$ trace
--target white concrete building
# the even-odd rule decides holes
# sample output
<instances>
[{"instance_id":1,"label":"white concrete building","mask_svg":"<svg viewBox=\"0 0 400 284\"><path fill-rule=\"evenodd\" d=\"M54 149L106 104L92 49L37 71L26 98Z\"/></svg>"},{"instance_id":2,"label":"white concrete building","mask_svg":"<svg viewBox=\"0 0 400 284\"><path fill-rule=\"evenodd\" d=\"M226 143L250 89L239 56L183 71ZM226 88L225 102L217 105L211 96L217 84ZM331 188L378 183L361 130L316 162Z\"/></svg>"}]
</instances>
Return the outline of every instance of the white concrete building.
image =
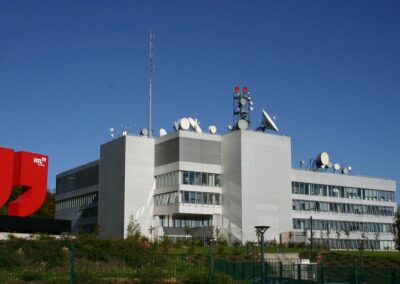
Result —
<instances>
[{"instance_id":1,"label":"white concrete building","mask_svg":"<svg viewBox=\"0 0 400 284\"><path fill-rule=\"evenodd\" d=\"M155 138L128 135L116 138L100 146L100 160L61 173L57 177L56 200L56 217L73 220L73 232L98 230L101 236L125 237L130 215L139 222L143 233L154 239L167 235L173 238L186 237L185 227L192 227L200 238L213 233L214 228L220 228L230 242L237 240L243 242L256 240L255 225L267 225L271 227L266 234L266 239L279 241L282 236L284 241L308 240L303 234L310 236L310 216L313 221L313 237L316 242L330 243L333 248L358 248L361 239L367 249L382 249L393 248L393 217L396 207L395 198L396 184L393 180L373 178L329 172L324 170L291 169L291 137L246 130L235 130L223 135L202 133L180 130Z\"/></svg>"}]
</instances>

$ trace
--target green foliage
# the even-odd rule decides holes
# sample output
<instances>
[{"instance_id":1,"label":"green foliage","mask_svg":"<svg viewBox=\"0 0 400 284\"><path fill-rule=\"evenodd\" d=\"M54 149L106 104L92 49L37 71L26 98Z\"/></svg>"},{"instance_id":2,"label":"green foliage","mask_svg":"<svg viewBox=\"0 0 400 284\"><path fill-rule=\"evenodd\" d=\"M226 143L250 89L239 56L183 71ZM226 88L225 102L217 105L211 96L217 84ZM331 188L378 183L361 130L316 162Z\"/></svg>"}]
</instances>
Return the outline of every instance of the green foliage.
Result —
<instances>
[{"instance_id":1,"label":"green foliage","mask_svg":"<svg viewBox=\"0 0 400 284\"><path fill-rule=\"evenodd\" d=\"M168 236L164 236L164 237L160 243L160 246L163 253L168 253L171 249L173 247L173 243L171 239Z\"/></svg>"},{"instance_id":2,"label":"green foliage","mask_svg":"<svg viewBox=\"0 0 400 284\"><path fill-rule=\"evenodd\" d=\"M127 228L127 236L128 238L139 239L141 236L141 229L139 223L133 217L133 215L130 215L129 220L129 222Z\"/></svg>"},{"instance_id":3,"label":"green foliage","mask_svg":"<svg viewBox=\"0 0 400 284\"><path fill-rule=\"evenodd\" d=\"M400 251L400 204L398 204L397 207L397 209L395 213L394 220L394 237L395 245L397 250Z\"/></svg>"}]
</instances>

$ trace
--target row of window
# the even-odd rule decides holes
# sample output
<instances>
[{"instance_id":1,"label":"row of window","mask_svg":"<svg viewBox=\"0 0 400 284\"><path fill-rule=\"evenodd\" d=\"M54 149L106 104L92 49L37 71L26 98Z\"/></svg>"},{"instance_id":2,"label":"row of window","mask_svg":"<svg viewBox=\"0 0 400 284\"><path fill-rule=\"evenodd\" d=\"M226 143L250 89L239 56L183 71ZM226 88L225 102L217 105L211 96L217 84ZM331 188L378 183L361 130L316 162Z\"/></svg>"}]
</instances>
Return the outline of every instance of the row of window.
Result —
<instances>
[{"instance_id":1,"label":"row of window","mask_svg":"<svg viewBox=\"0 0 400 284\"><path fill-rule=\"evenodd\" d=\"M80 209L77 214L77 219L93 217L97 217L98 215L98 207L92 207L88 208Z\"/></svg>"},{"instance_id":2,"label":"row of window","mask_svg":"<svg viewBox=\"0 0 400 284\"><path fill-rule=\"evenodd\" d=\"M385 250L394 249L394 242L392 241L367 240L345 239L327 239L329 240L315 238L314 241L315 243L320 244L328 245L332 249L358 249L362 248L368 250Z\"/></svg>"},{"instance_id":3,"label":"row of window","mask_svg":"<svg viewBox=\"0 0 400 284\"><path fill-rule=\"evenodd\" d=\"M292 200L292 209L296 211L307 211L326 212L330 212L350 214L360 214L382 216L394 216L394 208L385 206L364 205L354 204L336 203L315 201L297 200Z\"/></svg>"},{"instance_id":4,"label":"row of window","mask_svg":"<svg viewBox=\"0 0 400 284\"><path fill-rule=\"evenodd\" d=\"M363 232L372 232L389 233L393 233L394 229L393 224L389 223L381 223L359 222L340 221L332 220L312 220L313 230L321 230L330 231L333 235L333 232L340 231L344 231L356 232L354 231ZM302 230L310 230L310 219L301 219L293 218L293 229Z\"/></svg>"},{"instance_id":5,"label":"row of window","mask_svg":"<svg viewBox=\"0 0 400 284\"><path fill-rule=\"evenodd\" d=\"M159 218L160 226L163 227L168 227L183 228L187 227L194 228L204 227L208 227L213 225L212 218L212 216L202 216L174 217L171 219L169 219L164 216L160 216Z\"/></svg>"},{"instance_id":6,"label":"row of window","mask_svg":"<svg viewBox=\"0 0 400 284\"><path fill-rule=\"evenodd\" d=\"M160 206L173 204L184 203L198 204L211 205L221 205L221 198L220 194L216 193L197 192L181 191L179 192L174 192L157 195L154 196L154 206Z\"/></svg>"},{"instance_id":7,"label":"row of window","mask_svg":"<svg viewBox=\"0 0 400 284\"><path fill-rule=\"evenodd\" d=\"M159 175L155 177L156 187L157 188L164 188L174 186L179 184L179 171L173 171L175 172L171 172Z\"/></svg>"},{"instance_id":8,"label":"row of window","mask_svg":"<svg viewBox=\"0 0 400 284\"><path fill-rule=\"evenodd\" d=\"M394 201L394 192L388 191L369 189L347 187L331 185L314 184L299 182L292 182L292 193L295 194L313 195L346 198L358 199L371 200L390 201Z\"/></svg>"},{"instance_id":9,"label":"row of window","mask_svg":"<svg viewBox=\"0 0 400 284\"><path fill-rule=\"evenodd\" d=\"M98 192L94 192L88 194L77 197L72 198L59 201L56 202L56 211L73 208L85 206L90 205L94 203L97 203L98 199Z\"/></svg>"},{"instance_id":10,"label":"row of window","mask_svg":"<svg viewBox=\"0 0 400 284\"><path fill-rule=\"evenodd\" d=\"M198 172L188 171L175 171L156 176L155 179L156 184L156 188L164 188L174 186L181 184L194 185L202 186L219 187L221 186L221 175L219 174Z\"/></svg>"}]
</instances>

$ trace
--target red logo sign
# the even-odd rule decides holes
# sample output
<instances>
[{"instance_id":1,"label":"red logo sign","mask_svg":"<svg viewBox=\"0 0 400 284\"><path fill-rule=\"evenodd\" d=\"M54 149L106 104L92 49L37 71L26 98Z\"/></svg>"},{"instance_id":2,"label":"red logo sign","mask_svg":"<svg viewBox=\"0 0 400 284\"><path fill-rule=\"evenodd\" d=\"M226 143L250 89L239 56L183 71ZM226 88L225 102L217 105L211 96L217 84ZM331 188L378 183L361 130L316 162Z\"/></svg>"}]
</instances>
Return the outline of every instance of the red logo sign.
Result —
<instances>
[{"instance_id":1,"label":"red logo sign","mask_svg":"<svg viewBox=\"0 0 400 284\"><path fill-rule=\"evenodd\" d=\"M14 150L0 147L0 208L7 202L10 197L13 187L20 186L23 188L23 193L16 199L9 203L8 210L8 215L24 217L31 215L41 207L46 197L47 190L48 156L29 152L15 152Z\"/></svg>"}]
</instances>

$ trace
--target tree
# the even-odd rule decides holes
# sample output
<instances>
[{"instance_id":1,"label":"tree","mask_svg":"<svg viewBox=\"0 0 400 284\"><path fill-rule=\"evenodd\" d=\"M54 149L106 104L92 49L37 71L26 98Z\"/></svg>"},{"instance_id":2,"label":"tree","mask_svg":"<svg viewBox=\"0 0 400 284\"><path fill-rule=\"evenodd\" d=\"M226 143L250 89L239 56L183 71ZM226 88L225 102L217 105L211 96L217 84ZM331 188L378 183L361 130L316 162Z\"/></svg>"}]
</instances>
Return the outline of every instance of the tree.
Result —
<instances>
[{"instance_id":1,"label":"tree","mask_svg":"<svg viewBox=\"0 0 400 284\"><path fill-rule=\"evenodd\" d=\"M336 231L337 241L337 248L339 248L340 247L339 242L341 234L340 230L338 230Z\"/></svg>"},{"instance_id":2,"label":"tree","mask_svg":"<svg viewBox=\"0 0 400 284\"><path fill-rule=\"evenodd\" d=\"M133 218L133 215L130 215L129 220L129 222L127 228L127 236L128 238L132 238L137 240L140 239L141 233L141 229L139 223L137 223L137 220Z\"/></svg>"},{"instance_id":3,"label":"tree","mask_svg":"<svg viewBox=\"0 0 400 284\"><path fill-rule=\"evenodd\" d=\"M347 244L346 246L348 252L350 245L349 239L350 235L350 231L348 227L349 226L346 226L344 232L347 238Z\"/></svg>"},{"instance_id":4,"label":"tree","mask_svg":"<svg viewBox=\"0 0 400 284\"><path fill-rule=\"evenodd\" d=\"M394 236L395 246L398 251L400 251L400 204L398 204L397 207L397 209L394 216L394 230L393 232Z\"/></svg>"}]
</instances>

